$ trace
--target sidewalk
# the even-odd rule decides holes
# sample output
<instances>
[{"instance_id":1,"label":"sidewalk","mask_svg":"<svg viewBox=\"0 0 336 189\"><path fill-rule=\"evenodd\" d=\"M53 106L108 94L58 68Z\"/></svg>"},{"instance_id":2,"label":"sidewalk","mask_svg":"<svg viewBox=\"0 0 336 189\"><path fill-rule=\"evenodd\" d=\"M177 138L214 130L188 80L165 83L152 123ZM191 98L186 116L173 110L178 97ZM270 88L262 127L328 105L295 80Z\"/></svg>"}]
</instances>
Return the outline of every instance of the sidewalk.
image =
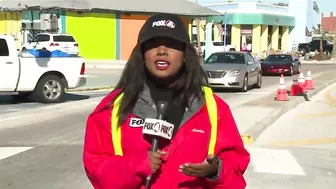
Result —
<instances>
[{"instance_id":1,"label":"sidewalk","mask_svg":"<svg viewBox=\"0 0 336 189\"><path fill-rule=\"evenodd\" d=\"M86 65L86 68L90 68L105 69L123 69L125 67L126 61L122 60L87 60L85 61Z\"/></svg>"},{"instance_id":2,"label":"sidewalk","mask_svg":"<svg viewBox=\"0 0 336 189\"><path fill-rule=\"evenodd\" d=\"M336 84L334 84L329 86L316 95L308 102L301 104L295 108L292 109L283 115L262 134L255 143L256 145L289 147L296 146L294 147L327 148L331 147L336 150L336 129L335 125L336 115L335 109L336 105Z\"/></svg>"},{"instance_id":3,"label":"sidewalk","mask_svg":"<svg viewBox=\"0 0 336 189\"><path fill-rule=\"evenodd\" d=\"M300 60L301 64L322 64L320 65L327 64L336 64L336 59L332 59L323 61L311 60Z\"/></svg>"},{"instance_id":4,"label":"sidewalk","mask_svg":"<svg viewBox=\"0 0 336 189\"><path fill-rule=\"evenodd\" d=\"M259 136L263 131L271 125L283 114L287 112L291 109L296 107L300 104L304 102L309 101L311 97L319 92L336 81L335 70L332 70L322 75L313 78L315 90L310 91L303 96L288 96L289 101L275 101L274 98L276 94L277 89L275 89L274 93L264 96L255 100L250 101L232 109L232 111L245 144L252 144ZM287 90L289 90L291 86L292 82L288 83L285 83Z\"/></svg>"}]
</instances>

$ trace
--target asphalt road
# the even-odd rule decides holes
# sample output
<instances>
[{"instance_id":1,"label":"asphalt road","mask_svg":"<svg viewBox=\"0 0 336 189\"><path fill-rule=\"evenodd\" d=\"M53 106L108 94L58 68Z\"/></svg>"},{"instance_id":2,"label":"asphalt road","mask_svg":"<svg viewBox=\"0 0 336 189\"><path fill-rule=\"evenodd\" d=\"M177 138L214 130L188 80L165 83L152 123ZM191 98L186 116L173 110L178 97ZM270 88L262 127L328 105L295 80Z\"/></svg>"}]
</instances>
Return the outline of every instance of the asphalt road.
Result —
<instances>
[{"instance_id":1,"label":"asphalt road","mask_svg":"<svg viewBox=\"0 0 336 189\"><path fill-rule=\"evenodd\" d=\"M235 106L260 97L261 95L265 95L276 90L278 86L279 82L279 76L263 76L263 84L261 89L253 89L246 93L243 93L230 90L222 90L216 93L227 101L232 99L232 104L229 105ZM115 86L120 78L121 73L122 69L87 69L86 74L88 79L87 81L87 85L80 88L94 88L106 86ZM51 105L36 103L36 100L32 99L30 101L22 103L17 103L13 101L10 97L6 96L0 96L0 115L3 114L18 111L37 108ZM77 101L95 97L104 96L109 92L107 90L102 92L86 92L72 93L66 96L66 102ZM302 68L304 71L311 67L313 76L316 75L321 74L325 71L333 70L334 68L336 72L336 65L303 65ZM292 77L285 77L285 85L290 85L292 81ZM237 95L243 95L245 98L237 98L236 99Z\"/></svg>"},{"instance_id":2,"label":"asphalt road","mask_svg":"<svg viewBox=\"0 0 336 189\"><path fill-rule=\"evenodd\" d=\"M64 109L58 109L53 112L41 113L29 118L25 118L14 127L0 130L0 188L7 189L71 189L76 188L87 189L92 188L85 175L82 163L82 147L85 124L87 116L94 107L94 103L84 103L80 106L76 104L64 104ZM336 101L336 84L329 96L325 95L326 90L319 95L285 115L281 118L262 135L255 145L247 147L252 156L252 160L245 176L248 183L247 189L269 188L274 189L295 189L299 188L312 189L320 188L327 189L333 189L336 183L335 145L315 142L312 137L318 138L335 136L335 131L333 118ZM32 124L31 120L38 119L41 115L45 116L46 121L40 120ZM0 122L0 128L7 125L12 125L11 121ZM310 143L306 141L310 138Z\"/></svg>"},{"instance_id":3,"label":"asphalt road","mask_svg":"<svg viewBox=\"0 0 336 189\"><path fill-rule=\"evenodd\" d=\"M28 110L43 107L49 106L53 106L55 104L45 104L37 103L34 97L25 102L19 103L15 101L9 96L0 96L0 115L2 114L11 113L24 110ZM105 96L110 92L108 91L90 91L86 92L74 92L66 94L65 101L64 103L67 103L76 101L80 101L92 98Z\"/></svg>"},{"instance_id":4,"label":"asphalt road","mask_svg":"<svg viewBox=\"0 0 336 189\"><path fill-rule=\"evenodd\" d=\"M85 111L82 107L78 107L76 114L69 114L64 111L65 116L54 119L50 118L42 123L32 124L26 125L22 127L7 129L0 132L0 166L0 188L5 189L79 189L87 189L92 188L86 178L84 172L82 164L82 147L85 124L87 116L94 107L85 107ZM8 154L16 153L24 150L25 152L3 159ZM13 147L8 149L2 147Z\"/></svg>"}]
</instances>

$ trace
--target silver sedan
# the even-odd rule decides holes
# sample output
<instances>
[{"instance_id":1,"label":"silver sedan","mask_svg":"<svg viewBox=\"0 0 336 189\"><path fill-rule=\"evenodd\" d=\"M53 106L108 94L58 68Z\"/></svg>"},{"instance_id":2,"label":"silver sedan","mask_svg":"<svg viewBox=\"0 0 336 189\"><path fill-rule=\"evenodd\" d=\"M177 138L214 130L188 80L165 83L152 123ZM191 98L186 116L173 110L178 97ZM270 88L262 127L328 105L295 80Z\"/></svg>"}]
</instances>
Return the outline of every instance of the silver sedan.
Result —
<instances>
[{"instance_id":1,"label":"silver sedan","mask_svg":"<svg viewBox=\"0 0 336 189\"><path fill-rule=\"evenodd\" d=\"M262 75L260 62L256 60L252 57L250 53L246 52L237 52L231 51L229 52L218 52L214 53L208 57L202 66L206 73L208 78L209 83L212 88L235 88L239 89L244 92L248 90L251 85L257 88L261 88L262 82Z\"/></svg>"}]
</instances>

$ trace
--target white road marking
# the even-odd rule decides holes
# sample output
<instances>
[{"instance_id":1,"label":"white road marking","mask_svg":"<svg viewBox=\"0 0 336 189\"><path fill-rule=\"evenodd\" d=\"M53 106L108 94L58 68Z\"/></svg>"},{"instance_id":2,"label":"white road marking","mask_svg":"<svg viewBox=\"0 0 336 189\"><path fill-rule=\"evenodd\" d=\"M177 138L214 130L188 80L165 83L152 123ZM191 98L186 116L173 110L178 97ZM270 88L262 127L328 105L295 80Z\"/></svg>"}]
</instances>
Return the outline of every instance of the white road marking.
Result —
<instances>
[{"instance_id":1,"label":"white road marking","mask_svg":"<svg viewBox=\"0 0 336 189\"><path fill-rule=\"evenodd\" d=\"M252 92L244 92L234 93L232 94L245 95L267 95L271 93L269 92L254 92L250 91Z\"/></svg>"},{"instance_id":2,"label":"white road marking","mask_svg":"<svg viewBox=\"0 0 336 189\"><path fill-rule=\"evenodd\" d=\"M6 107L5 112L12 112L17 111L21 111L21 109L15 108L9 108L7 109Z\"/></svg>"},{"instance_id":3,"label":"white road marking","mask_svg":"<svg viewBox=\"0 0 336 189\"><path fill-rule=\"evenodd\" d=\"M298 163L291 153L287 150L274 149L258 148L247 148L251 155L251 162L253 166L255 172L262 173L282 174L289 175L306 175L302 168Z\"/></svg>"},{"instance_id":4,"label":"white road marking","mask_svg":"<svg viewBox=\"0 0 336 189\"><path fill-rule=\"evenodd\" d=\"M29 150L33 148L34 147L0 147L0 160L4 159L9 157L23 152Z\"/></svg>"},{"instance_id":5,"label":"white road marking","mask_svg":"<svg viewBox=\"0 0 336 189\"><path fill-rule=\"evenodd\" d=\"M86 75L83 77L88 78L95 78L99 76L95 75Z\"/></svg>"}]
</instances>

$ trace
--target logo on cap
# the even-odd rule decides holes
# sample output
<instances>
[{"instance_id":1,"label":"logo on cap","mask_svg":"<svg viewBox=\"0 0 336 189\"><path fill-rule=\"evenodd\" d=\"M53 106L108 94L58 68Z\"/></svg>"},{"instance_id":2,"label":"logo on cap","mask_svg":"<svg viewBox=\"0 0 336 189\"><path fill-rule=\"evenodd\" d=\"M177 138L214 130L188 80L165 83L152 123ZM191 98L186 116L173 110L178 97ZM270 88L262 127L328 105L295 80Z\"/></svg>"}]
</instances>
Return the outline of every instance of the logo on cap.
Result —
<instances>
[{"instance_id":1,"label":"logo on cap","mask_svg":"<svg viewBox=\"0 0 336 189\"><path fill-rule=\"evenodd\" d=\"M152 23L152 27L163 27L161 26L171 28L175 28L175 23L173 21L169 20L158 20L160 21L156 21Z\"/></svg>"}]
</instances>

